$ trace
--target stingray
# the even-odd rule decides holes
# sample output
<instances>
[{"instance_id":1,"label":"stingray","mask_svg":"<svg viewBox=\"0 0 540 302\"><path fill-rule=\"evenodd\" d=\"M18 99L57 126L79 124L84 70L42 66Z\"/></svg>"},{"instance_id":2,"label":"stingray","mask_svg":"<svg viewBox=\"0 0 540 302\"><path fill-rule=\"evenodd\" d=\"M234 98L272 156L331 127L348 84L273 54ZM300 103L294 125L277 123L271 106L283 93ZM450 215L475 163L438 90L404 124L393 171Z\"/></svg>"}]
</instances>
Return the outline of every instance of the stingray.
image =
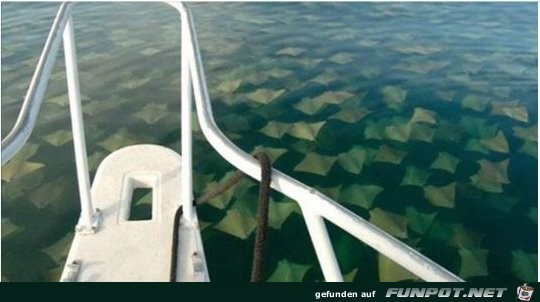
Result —
<instances>
[{"instance_id":1,"label":"stingray","mask_svg":"<svg viewBox=\"0 0 540 302\"><path fill-rule=\"evenodd\" d=\"M354 57L355 57L352 53L340 52L330 57L329 61L333 62L337 64L344 65L354 62Z\"/></svg>"},{"instance_id":2,"label":"stingray","mask_svg":"<svg viewBox=\"0 0 540 302\"><path fill-rule=\"evenodd\" d=\"M161 50L160 48L150 47L148 48L146 48L139 52L142 54L146 56L152 56L161 52Z\"/></svg>"},{"instance_id":3,"label":"stingray","mask_svg":"<svg viewBox=\"0 0 540 302\"><path fill-rule=\"evenodd\" d=\"M421 122L434 125L437 124L436 116L435 112L418 107L415 107L413 115L410 121L410 123L419 123Z\"/></svg>"},{"instance_id":4,"label":"stingray","mask_svg":"<svg viewBox=\"0 0 540 302\"><path fill-rule=\"evenodd\" d=\"M530 207L528 211L527 212L527 216L533 223L538 224L538 208L536 207Z\"/></svg>"},{"instance_id":5,"label":"stingray","mask_svg":"<svg viewBox=\"0 0 540 302\"><path fill-rule=\"evenodd\" d=\"M378 258L378 268L379 282L395 282L409 280L417 280L418 277L401 266L394 261L379 253Z\"/></svg>"},{"instance_id":6,"label":"stingray","mask_svg":"<svg viewBox=\"0 0 540 302\"><path fill-rule=\"evenodd\" d=\"M427 200L432 204L439 207L452 208L456 207L455 206L456 184L457 183L453 182L447 185L439 187L430 185L424 188L424 195Z\"/></svg>"},{"instance_id":7,"label":"stingray","mask_svg":"<svg viewBox=\"0 0 540 302\"><path fill-rule=\"evenodd\" d=\"M271 90L263 88L259 89L254 92L247 94L247 97L251 100L261 104L267 104L271 102L282 95L285 91L285 89L277 90Z\"/></svg>"},{"instance_id":8,"label":"stingray","mask_svg":"<svg viewBox=\"0 0 540 302\"><path fill-rule=\"evenodd\" d=\"M346 100L350 99L356 95L345 91L327 91L312 99L305 99L298 103L295 107L309 115L312 115L322 108L324 106L328 104L334 104L338 105L343 103Z\"/></svg>"},{"instance_id":9,"label":"stingray","mask_svg":"<svg viewBox=\"0 0 540 302\"><path fill-rule=\"evenodd\" d=\"M498 152L501 153L508 153L509 151L509 147L508 142L503 132L502 131L498 131L496 136L492 138L488 139L484 139L480 142L487 148L492 151Z\"/></svg>"},{"instance_id":10,"label":"stingray","mask_svg":"<svg viewBox=\"0 0 540 302\"><path fill-rule=\"evenodd\" d=\"M306 51L304 48L292 47L287 47L282 49L276 52L276 55L281 55L292 56L294 57L299 55L305 52Z\"/></svg>"},{"instance_id":11,"label":"stingray","mask_svg":"<svg viewBox=\"0 0 540 302\"><path fill-rule=\"evenodd\" d=\"M328 104L326 104L322 102L317 102L312 99L303 99L303 100L294 105L294 108L310 116L314 115L322 108L327 105Z\"/></svg>"},{"instance_id":12,"label":"stingray","mask_svg":"<svg viewBox=\"0 0 540 302\"><path fill-rule=\"evenodd\" d=\"M171 112L167 108L167 104L160 104L150 103L140 110L132 116L139 118L149 124L153 124L157 122L167 116Z\"/></svg>"},{"instance_id":13,"label":"stingray","mask_svg":"<svg viewBox=\"0 0 540 302\"><path fill-rule=\"evenodd\" d=\"M384 127L384 122L380 121L376 121L370 120L366 122L366 126L364 130L364 138L367 139L382 140L385 128Z\"/></svg>"},{"instance_id":14,"label":"stingray","mask_svg":"<svg viewBox=\"0 0 540 302\"><path fill-rule=\"evenodd\" d=\"M21 149L15 156L2 167L2 171L1 175L2 181L9 182L31 173L44 167L45 165L41 163L33 162L27 160L35 155L38 150L39 146L36 144L30 143L26 143Z\"/></svg>"},{"instance_id":15,"label":"stingray","mask_svg":"<svg viewBox=\"0 0 540 302\"><path fill-rule=\"evenodd\" d=\"M315 102L319 102L327 104L340 104L344 102L346 100L350 99L356 95L346 91L327 91L325 92L314 99ZM362 97L363 99L363 94Z\"/></svg>"},{"instance_id":16,"label":"stingray","mask_svg":"<svg viewBox=\"0 0 540 302\"><path fill-rule=\"evenodd\" d=\"M291 75L295 73L294 72L290 70L278 68L275 68L265 71L265 75L266 73L268 76L280 79Z\"/></svg>"},{"instance_id":17,"label":"stingray","mask_svg":"<svg viewBox=\"0 0 540 302\"><path fill-rule=\"evenodd\" d=\"M509 159L497 162L493 162L483 159L482 159L477 162L480 164L480 169L477 174L470 177L472 183L479 188L489 192L497 193L501 193L503 191L502 184L506 184L510 183L507 173Z\"/></svg>"},{"instance_id":18,"label":"stingray","mask_svg":"<svg viewBox=\"0 0 540 302\"><path fill-rule=\"evenodd\" d=\"M534 253L527 253L520 249L516 250L512 250L511 270L513 274L522 280L535 280L537 277L538 255Z\"/></svg>"},{"instance_id":19,"label":"stingray","mask_svg":"<svg viewBox=\"0 0 540 302\"><path fill-rule=\"evenodd\" d=\"M100 151L96 151L90 156L89 156L87 161L88 165L89 171L96 171L99 165L106 156L107 154L104 152Z\"/></svg>"},{"instance_id":20,"label":"stingray","mask_svg":"<svg viewBox=\"0 0 540 302\"><path fill-rule=\"evenodd\" d=\"M435 135L435 129L423 124L414 124L412 128L410 135L410 139L430 143L432 142Z\"/></svg>"},{"instance_id":21,"label":"stingray","mask_svg":"<svg viewBox=\"0 0 540 302\"><path fill-rule=\"evenodd\" d=\"M244 77L244 82L257 86L260 86L264 84L269 78L270 77L266 74L259 72L260 73L255 73L250 71L250 72L245 74Z\"/></svg>"},{"instance_id":22,"label":"stingray","mask_svg":"<svg viewBox=\"0 0 540 302\"><path fill-rule=\"evenodd\" d=\"M100 146L107 150L112 152L123 147L133 145L139 142L140 140L130 133L128 131L125 127L119 130L102 141L96 144Z\"/></svg>"},{"instance_id":23,"label":"stingray","mask_svg":"<svg viewBox=\"0 0 540 302\"><path fill-rule=\"evenodd\" d=\"M69 252L72 240L73 240L74 234L73 232L67 232L63 237L56 241L52 244L42 249L42 251L52 259L59 265L63 264Z\"/></svg>"},{"instance_id":24,"label":"stingray","mask_svg":"<svg viewBox=\"0 0 540 302\"><path fill-rule=\"evenodd\" d=\"M61 146L67 143L72 140L72 135L71 131L63 130L59 130L49 134L41 137L42 139L51 145L57 147Z\"/></svg>"},{"instance_id":25,"label":"stingray","mask_svg":"<svg viewBox=\"0 0 540 302\"><path fill-rule=\"evenodd\" d=\"M304 277L309 269L313 266L307 265L290 262L290 261L286 259L281 259L277 264L277 266L270 276L266 281L269 282L299 282L303 281Z\"/></svg>"},{"instance_id":26,"label":"stingray","mask_svg":"<svg viewBox=\"0 0 540 302\"><path fill-rule=\"evenodd\" d=\"M400 63L394 66L393 69L421 74L425 75L431 73L431 72L440 70L450 65L450 62L445 61L441 62L432 62L426 61L428 62L416 62Z\"/></svg>"},{"instance_id":27,"label":"stingray","mask_svg":"<svg viewBox=\"0 0 540 302\"><path fill-rule=\"evenodd\" d=\"M407 165L405 169L405 173L402 181L401 184L403 186L409 185L414 186L423 187L429 178L432 174L431 172L424 170L412 165Z\"/></svg>"},{"instance_id":28,"label":"stingray","mask_svg":"<svg viewBox=\"0 0 540 302\"><path fill-rule=\"evenodd\" d=\"M491 87L490 82L487 81L471 80L467 85L468 88L473 91L478 92L485 94L489 94L490 91L492 86ZM488 98L489 101L492 98Z\"/></svg>"},{"instance_id":29,"label":"stingray","mask_svg":"<svg viewBox=\"0 0 540 302\"><path fill-rule=\"evenodd\" d=\"M285 221L299 206L294 202L271 202L269 205L269 210L268 225L272 228L279 230L282 226Z\"/></svg>"},{"instance_id":30,"label":"stingray","mask_svg":"<svg viewBox=\"0 0 540 302\"><path fill-rule=\"evenodd\" d=\"M371 80L372 80L380 76L382 73L379 69L373 66L365 66L360 69L360 75L366 79Z\"/></svg>"},{"instance_id":31,"label":"stingray","mask_svg":"<svg viewBox=\"0 0 540 302\"><path fill-rule=\"evenodd\" d=\"M317 136L320 130L324 126L325 120L320 122L312 123L299 122L292 124L292 127L286 132L289 134L297 138L314 141Z\"/></svg>"},{"instance_id":32,"label":"stingray","mask_svg":"<svg viewBox=\"0 0 540 302\"><path fill-rule=\"evenodd\" d=\"M465 279L466 278L478 276L486 276L489 274L487 264L487 256L490 250L484 249L471 249L473 250L465 249L460 249L459 252L461 259L461 266L459 274L460 277Z\"/></svg>"},{"instance_id":33,"label":"stingray","mask_svg":"<svg viewBox=\"0 0 540 302\"><path fill-rule=\"evenodd\" d=\"M491 92L495 95L504 98L509 98L511 94L512 90L510 87L491 87Z\"/></svg>"},{"instance_id":34,"label":"stingray","mask_svg":"<svg viewBox=\"0 0 540 302\"><path fill-rule=\"evenodd\" d=\"M310 81L322 84L323 85L327 85L332 82L341 80L341 76L336 72L332 70L326 70L321 74L320 74L316 77L311 79Z\"/></svg>"},{"instance_id":35,"label":"stingray","mask_svg":"<svg viewBox=\"0 0 540 302\"><path fill-rule=\"evenodd\" d=\"M316 145L315 145L313 141L301 140L297 140L289 144L289 147L298 152L304 154L306 154L315 148Z\"/></svg>"},{"instance_id":36,"label":"stingray","mask_svg":"<svg viewBox=\"0 0 540 302\"><path fill-rule=\"evenodd\" d=\"M53 123L60 121L66 118L69 113L68 108L65 108L53 103L44 103L40 111L39 117L36 122L36 126L41 126L46 124Z\"/></svg>"},{"instance_id":37,"label":"stingray","mask_svg":"<svg viewBox=\"0 0 540 302\"><path fill-rule=\"evenodd\" d=\"M409 229L419 234L423 234L429 230L433 222L437 215L437 213L425 213L417 211L414 207L410 206L406 208L406 216L409 220L408 225Z\"/></svg>"},{"instance_id":38,"label":"stingray","mask_svg":"<svg viewBox=\"0 0 540 302\"><path fill-rule=\"evenodd\" d=\"M236 210L245 217L255 219L256 221L257 214L258 202L257 204L258 196L258 190L255 189L256 185L250 181L242 181L236 185L231 190L234 194L234 201L230 207L224 206L230 210ZM274 201L270 198L270 204Z\"/></svg>"},{"instance_id":39,"label":"stingray","mask_svg":"<svg viewBox=\"0 0 540 302\"><path fill-rule=\"evenodd\" d=\"M487 155L489 155L489 151L483 143L478 139L470 138L472 139L467 140L467 142L465 146L464 145L464 150L468 151L481 153Z\"/></svg>"},{"instance_id":40,"label":"stingray","mask_svg":"<svg viewBox=\"0 0 540 302\"><path fill-rule=\"evenodd\" d=\"M259 130L259 131L267 136L279 139L283 137L283 136L292 126L292 124L277 122L272 121L268 122L266 126Z\"/></svg>"},{"instance_id":41,"label":"stingray","mask_svg":"<svg viewBox=\"0 0 540 302\"><path fill-rule=\"evenodd\" d=\"M537 158L538 154L538 145L536 142L526 141L523 145L518 151L518 152L526 154L531 156L532 157Z\"/></svg>"},{"instance_id":42,"label":"stingray","mask_svg":"<svg viewBox=\"0 0 540 302\"><path fill-rule=\"evenodd\" d=\"M461 107L464 108L479 112L483 112L487 107L488 103L488 98L483 96L473 94L469 94L463 98Z\"/></svg>"},{"instance_id":43,"label":"stingray","mask_svg":"<svg viewBox=\"0 0 540 302\"><path fill-rule=\"evenodd\" d=\"M522 139L526 141L537 142L538 140L538 128L537 124L529 127L517 127L517 126L512 128L514 136Z\"/></svg>"},{"instance_id":44,"label":"stingray","mask_svg":"<svg viewBox=\"0 0 540 302\"><path fill-rule=\"evenodd\" d=\"M64 107L68 106L69 102L69 100L67 94L63 94L63 95L56 96L51 98L47 98L45 102L52 103L54 103L62 107Z\"/></svg>"},{"instance_id":45,"label":"stingray","mask_svg":"<svg viewBox=\"0 0 540 302\"><path fill-rule=\"evenodd\" d=\"M371 209L374 200L377 195L385 189L376 185L364 185L354 184L349 186L341 191L339 200L342 202L353 204L361 207L367 210Z\"/></svg>"},{"instance_id":46,"label":"stingray","mask_svg":"<svg viewBox=\"0 0 540 302\"><path fill-rule=\"evenodd\" d=\"M444 51L444 48L433 46L413 45L414 46L409 46L405 47L401 46L393 48L393 50L404 54L409 54L428 55Z\"/></svg>"},{"instance_id":47,"label":"stingray","mask_svg":"<svg viewBox=\"0 0 540 302\"><path fill-rule=\"evenodd\" d=\"M454 91L448 90L440 90L442 91L438 91L435 93L437 97L444 101L451 102L453 101L456 94Z\"/></svg>"},{"instance_id":48,"label":"stingray","mask_svg":"<svg viewBox=\"0 0 540 302\"><path fill-rule=\"evenodd\" d=\"M338 185L333 187L328 187L314 186L316 189L325 195L335 200L338 200L341 194L341 191L342 185Z\"/></svg>"},{"instance_id":49,"label":"stingray","mask_svg":"<svg viewBox=\"0 0 540 302\"><path fill-rule=\"evenodd\" d=\"M486 56L474 54L475 53L467 53L460 56L464 59L469 62L477 63L481 63L485 62L488 58Z\"/></svg>"},{"instance_id":50,"label":"stingray","mask_svg":"<svg viewBox=\"0 0 540 302\"><path fill-rule=\"evenodd\" d=\"M526 106L518 106L516 102L500 102L492 104L492 108L491 115L504 116L512 119L517 121L526 123L529 122L528 112Z\"/></svg>"},{"instance_id":51,"label":"stingray","mask_svg":"<svg viewBox=\"0 0 540 302\"><path fill-rule=\"evenodd\" d=\"M340 154L337 161L343 169L351 173L356 174L360 174L362 170L364 163L366 160L366 151L360 147L356 147L345 153Z\"/></svg>"},{"instance_id":52,"label":"stingray","mask_svg":"<svg viewBox=\"0 0 540 302\"><path fill-rule=\"evenodd\" d=\"M70 181L65 177L60 177L60 178L53 180L50 182L43 184L28 195L28 198L33 205L38 209L42 209L50 205L55 204L59 202L65 198L67 191L72 189L72 185Z\"/></svg>"},{"instance_id":53,"label":"stingray","mask_svg":"<svg viewBox=\"0 0 540 302\"><path fill-rule=\"evenodd\" d=\"M402 142L408 142L410 138L413 124L409 123L403 123L405 124L394 125L386 127L384 131L384 136L388 139L397 141Z\"/></svg>"},{"instance_id":54,"label":"stingray","mask_svg":"<svg viewBox=\"0 0 540 302\"><path fill-rule=\"evenodd\" d=\"M247 239L253 231L256 226L257 222L256 220L252 218L246 217L240 213L237 209L228 210L226 215L219 223L214 226L214 228L223 232L242 239Z\"/></svg>"},{"instance_id":55,"label":"stingray","mask_svg":"<svg viewBox=\"0 0 540 302\"><path fill-rule=\"evenodd\" d=\"M499 62L496 66L501 70L510 75L514 77L519 77L523 75L527 69L528 68L522 65L518 65L518 63L513 63L515 62L509 63Z\"/></svg>"},{"instance_id":56,"label":"stingray","mask_svg":"<svg viewBox=\"0 0 540 302\"><path fill-rule=\"evenodd\" d=\"M383 96L383 100L387 105L389 108L396 109L400 107L403 103L405 100L407 96L407 90L394 86L386 86L382 88L381 87L380 92Z\"/></svg>"},{"instance_id":57,"label":"stingray","mask_svg":"<svg viewBox=\"0 0 540 302\"><path fill-rule=\"evenodd\" d=\"M381 145L378 150L373 160L375 162L383 162L395 164L400 164L403 158L406 156L407 152L402 150L397 150L390 147L386 145Z\"/></svg>"},{"instance_id":58,"label":"stingray","mask_svg":"<svg viewBox=\"0 0 540 302\"><path fill-rule=\"evenodd\" d=\"M90 116L97 115L103 112L113 110L117 108L121 105L128 102L130 99L124 99L113 97L110 99L105 101L99 100L94 100L84 104L82 109L84 113Z\"/></svg>"},{"instance_id":59,"label":"stingray","mask_svg":"<svg viewBox=\"0 0 540 302\"><path fill-rule=\"evenodd\" d=\"M468 73L466 72L463 72L459 73L451 73L447 75L447 79L458 84L468 86L471 81L472 81Z\"/></svg>"},{"instance_id":60,"label":"stingray","mask_svg":"<svg viewBox=\"0 0 540 302\"><path fill-rule=\"evenodd\" d=\"M143 78L135 78L131 77L131 78L125 81L120 82L120 86L129 89L135 89L146 84L152 80L153 79L149 77Z\"/></svg>"},{"instance_id":61,"label":"stingray","mask_svg":"<svg viewBox=\"0 0 540 302\"><path fill-rule=\"evenodd\" d=\"M436 136L437 138L448 142L455 143L460 143L461 139L463 135L463 130L460 126L441 119L437 128L436 132Z\"/></svg>"},{"instance_id":62,"label":"stingray","mask_svg":"<svg viewBox=\"0 0 540 302\"><path fill-rule=\"evenodd\" d=\"M458 224L454 226L454 233L450 240L449 239L448 245L453 247L460 248L470 249L472 250L481 248L483 237L484 239L485 235L477 232L472 231L466 228L462 224Z\"/></svg>"},{"instance_id":63,"label":"stingray","mask_svg":"<svg viewBox=\"0 0 540 302\"><path fill-rule=\"evenodd\" d=\"M481 118L473 117L469 116L465 116L461 118L458 124L463 129L468 133L478 138L484 138L493 137L497 134L498 129L497 125L489 125L485 119Z\"/></svg>"},{"instance_id":64,"label":"stingray","mask_svg":"<svg viewBox=\"0 0 540 302\"><path fill-rule=\"evenodd\" d=\"M229 80L231 81L226 81L222 82L217 86L217 90L224 93L232 93L237 90L240 86L242 82L242 80Z\"/></svg>"},{"instance_id":65,"label":"stingray","mask_svg":"<svg viewBox=\"0 0 540 302\"><path fill-rule=\"evenodd\" d=\"M459 158L456 157L446 152L441 152L431 165L430 168L433 169L437 169L444 170L450 173L455 173L455 171L459 162Z\"/></svg>"},{"instance_id":66,"label":"stingray","mask_svg":"<svg viewBox=\"0 0 540 302\"><path fill-rule=\"evenodd\" d=\"M324 59L306 58L300 58L302 59L297 59L296 62L302 65L304 68L309 69L313 68L319 65L323 60Z\"/></svg>"},{"instance_id":67,"label":"stingray","mask_svg":"<svg viewBox=\"0 0 540 302\"><path fill-rule=\"evenodd\" d=\"M194 192L199 193L199 194L205 190L208 183L212 182L213 177L215 176L212 174L205 174L201 173L194 169L193 174L193 188Z\"/></svg>"},{"instance_id":68,"label":"stingray","mask_svg":"<svg viewBox=\"0 0 540 302\"><path fill-rule=\"evenodd\" d=\"M248 182L244 182L242 179L237 185L230 188L226 191L211 199L205 202L206 203L220 209L226 209L231 201L232 198L235 193L242 195L240 191L248 189L246 187L252 184ZM234 172L229 172L218 182L213 181L208 183L205 188L204 193L212 192L221 186L231 177L233 176Z\"/></svg>"},{"instance_id":69,"label":"stingray","mask_svg":"<svg viewBox=\"0 0 540 302\"><path fill-rule=\"evenodd\" d=\"M379 44L379 42L374 40L368 39L363 39L357 42L360 46L367 47L372 47L378 44Z\"/></svg>"},{"instance_id":70,"label":"stingray","mask_svg":"<svg viewBox=\"0 0 540 302\"><path fill-rule=\"evenodd\" d=\"M343 106L341 110L330 116L330 119L334 119L339 120L343 122L353 124L364 118L366 116L371 113L371 111L365 108L354 106Z\"/></svg>"},{"instance_id":71,"label":"stingray","mask_svg":"<svg viewBox=\"0 0 540 302\"><path fill-rule=\"evenodd\" d=\"M24 228L16 224L9 218L1 218L1 231L2 229L1 236L1 240L3 241L13 236L15 236L23 232Z\"/></svg>"},{"instance_id":72,"label":"stingray","mask_svg":"<svg viewBox=\"0 0 540 302\"><path fill-rule=\"evenodd\" d=\"M254 155L260 152L265 152L268 156L272 162L274 162L280 158L283 154L287 152L287 149L281 148L275 148L269 147L257 146L252 153Z\"/></svg>"},{"instance_id":73,"label":"stingray","mask_svg":"<svg viewBox=\"0 0 540 302\"><path fill-rule=\"evenodd\" d=\"M294 168L294 171L310 173L320 175L325 177L332 167L335 162L337 158L329 156L322 155L312 152L307 154L305 158Z\"/></svg>"},{"instance_id":74,"label":"stingray","mask_svg":"<svg viewBox=\"0 0 540 302\"><path fill-rule=\"evenodd\" d=\"M409 219L405 216L383 210L379 208L375 208L368 213L370 213L370 217L369 221L382 229L392 235L399 238L403 239L408 238L407 226Z\"/></svg>"},{"instance_id":75,"label":"stingray","mask_svg":"<svg viewBox=\"0 0 540 302\"><path fill-rule=\"evenodd\" d=\"M235 15L234 19L242 22L255 24L260 25L267 25L275 23L276 22L270 19L266 18L265 18L260 15Z\"/></svg>"},{"instance_id":76,"label":"stingray","mask_svg":"<svg viewBox=\"0 0 540 302\"><path fill-rule=\"evenodd\" d=\"M359 270L357 267L349 272L343 275L343 281L346 282L354 282L354 280Z\"/></svg>"}]
</instances>

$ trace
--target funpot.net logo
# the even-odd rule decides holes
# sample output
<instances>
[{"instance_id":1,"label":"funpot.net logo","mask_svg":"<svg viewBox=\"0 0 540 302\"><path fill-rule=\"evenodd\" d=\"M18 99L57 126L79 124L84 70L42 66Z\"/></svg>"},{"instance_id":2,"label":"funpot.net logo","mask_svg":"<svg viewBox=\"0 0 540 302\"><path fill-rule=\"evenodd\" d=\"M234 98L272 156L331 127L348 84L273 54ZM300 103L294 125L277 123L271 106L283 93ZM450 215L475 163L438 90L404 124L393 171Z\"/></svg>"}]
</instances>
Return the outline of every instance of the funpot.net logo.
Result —
<instances>
[{"instance_id":1,"label":"funpot.net logo","mask_svg":"<svg viewBox=\"0 0 540 302\"><path fill-rule=\"evenodd\" d=\"M439 297L443 298L450 297L477 298L492 298L496 297L498 298L502 297L507 288L472 288L468 289L462 288L389 288L386 293L386 297L408 298L415 297ZM529 301L528 299L523 301Z\"/></svg>"}]
</instances>

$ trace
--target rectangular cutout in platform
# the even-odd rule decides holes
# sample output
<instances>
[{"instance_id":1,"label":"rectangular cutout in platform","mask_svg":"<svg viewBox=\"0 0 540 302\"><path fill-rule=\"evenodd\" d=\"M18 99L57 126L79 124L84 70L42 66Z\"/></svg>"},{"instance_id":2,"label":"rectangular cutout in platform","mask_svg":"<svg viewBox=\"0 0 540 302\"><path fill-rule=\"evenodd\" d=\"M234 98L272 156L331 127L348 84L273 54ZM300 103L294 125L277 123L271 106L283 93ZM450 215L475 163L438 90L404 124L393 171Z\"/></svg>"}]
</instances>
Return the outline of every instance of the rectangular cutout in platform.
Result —
<instances>
[{"instance_id":1,"label":"rectangular cutout in platform","mask_svg":"<svg viewBox=\"0 0 540 302\"><path fill-rule=\"evenodd\" d=\"M142 187L138 188L134 188L133 190L130 207L129 216L128 220L131 221L152 220L152 202L153 198L152 193L152 188L147 188Z\"/></svg>"}]
</instances>

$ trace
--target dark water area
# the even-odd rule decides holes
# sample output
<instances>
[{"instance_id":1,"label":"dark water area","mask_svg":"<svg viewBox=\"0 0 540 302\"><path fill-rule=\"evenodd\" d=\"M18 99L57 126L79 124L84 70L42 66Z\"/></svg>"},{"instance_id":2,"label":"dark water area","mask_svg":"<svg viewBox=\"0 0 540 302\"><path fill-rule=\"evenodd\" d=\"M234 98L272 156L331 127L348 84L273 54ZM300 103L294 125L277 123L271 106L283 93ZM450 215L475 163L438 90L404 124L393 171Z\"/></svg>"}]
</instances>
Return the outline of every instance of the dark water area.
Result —
<instances>
[{"instance_id":1,"label":"dark water area","mask_svg":"<svg viewBox=\"0 0 540 302\"><path fill-rule=\"evenodd\" d=\"M192 7L216 122L223 132L246 152L253 153L264 147L276 168L317 189L468 281L533 281L537 279L538 245L537 193L538 177L537 4L529 3L195 3ZM75 6L74 17L89 164L92 178L100 161L112 151L136 143L156 143L180 152L180 29L178 15L165 5L154 3L85 3ZM37 124L26 148L2 169L2 281L57 281L70 245L79 210L63 58L59 54ZM212 281L248 281L251 263L258 185L246 179L237 186L198 208L207 260ZM2 3L1 134L5 137L13 125L58 5L54 3ZM264 280L271 281L319 281L323 278L299 208L292 200L274 192L270 207L269 248ZM330 223L326 223L346 281L396 281L418 279ZM209 145L200 131L194 133L194 188L196 197L227 179L234 170ZM134 208L147 206L148 198L142 197Z\"/></svg>"}]
</instances>

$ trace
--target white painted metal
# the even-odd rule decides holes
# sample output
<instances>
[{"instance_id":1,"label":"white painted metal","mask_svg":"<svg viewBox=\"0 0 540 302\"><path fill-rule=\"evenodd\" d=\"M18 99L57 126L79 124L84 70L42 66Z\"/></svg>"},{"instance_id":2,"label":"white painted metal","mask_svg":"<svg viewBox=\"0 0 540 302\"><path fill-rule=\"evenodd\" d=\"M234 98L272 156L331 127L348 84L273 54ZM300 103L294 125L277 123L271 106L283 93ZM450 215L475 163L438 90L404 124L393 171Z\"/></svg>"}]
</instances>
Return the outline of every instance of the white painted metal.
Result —
<instances>
[{"instance_id":1,"label":"white painted metal","mask_svg":"<svg viewBox=\"0 0 540 302\"><path fill-rule=\"evenodd\" d=\"M104 159L97 171L92 187L92 199L94 204L102 209L103 227L90 237L76 232L63 273L61 281L169 281L171 267L174 217L180 201L181 173L181 157L172 150L157 145L136 145L117 150ZM182 281L203 281L208 279L202 246L199 241L197 224L181 225L179 229L180 239L178 251L187 255L190 260L179 264L180 271L189 273L182 274ZM152 188L152 218L148 220L133 221L129 220L133 189L140 188ZM183 260L186 255L175 255ZM193 257L194 254L202 257Z\"/></svg>"},{"instance_id":2,"label":"white painted metal","mask_svg":"<svg viewBox=\"0 0 540 302\"><path fill-rule=\"evenodd\" d=\"M1 164L3 165L13 157L24 145L30 136L34 127L44 96L47 86L56 58L61 42L61 34L71 14L73 3L63 3L60 7L50 30L43 50L38 61L22 106L15 124L11 131L1 142Z\"/></svg>"},{"instance_id":3,"label":"white painted metal","mask_svg":"<svg viewBox=\"0 0 540 302\"><path fill-rule=\"evenodd\" d=\"M206 260L197 217L195 214L193 220L189 221L183 217L181 218L178 234L178 250L176 260L178 265L177 267L176 282L206 282L210 281L207 267Z\"/></svg>"},{"instance_id":4,"label":"white painted metal","mask_svg":"<svg viewBox=\"0 0 540 302\"><path fill-rule=\"evenodd\" d=\"M181 62L181 133L182 171L182 192L181 203L183 207L183 216L188 222L197 219L193 207L192 171L192 118L191 114L192 110L192 94L191 81L189 69L189 62L187 56L185 55L188 51L188 44L183 42L188 32L184 25L181 28L181 55L182 53Z\"/></svg>"},{"instance_id":5,"label":"white painted metal","mask_svg":"<svg viewBox=\"0 0 540 302\"><path fill-rule=\"evenodd\" d=\"M99 211L94 210L91 202L90 189L90 183L88 170L86 146L83 118L82 112L76 52L72 17L70 17L67 22L63 33L64 51L70 113L72 128L76 168L81 208L80 218L76 228L77 232L88 234L94 233L99 228Z\"/></svg>"},{"instance_id":6,"label":"white painted metal","mask_svg":"<svg viewBox=\"0 0 540 302\"><path fill-rule=\"evenodd\" d=\"M403 243L369 222L356 215L341 205L317 191L273 168L271 187L297 201L303 209L308 209L322 216L410 271L426 281L464 281L417 251ZM204 135L217 152L221 154L225 159L248 175L260 181L261 170L258 162L231 142L220 130L216 125L213 116L197 41L188 7L184 4L177 5L182 17L182 26L186 26L190 30L189 40L190 46L189 57L196 105L199 123ZM320 265L334 265L330 262ZM320 243L314 243L315 247ZM321 227L321 231L326 231Z\"/></svg>"},{"instance_id":7,"label":"white painted metal","mask_svg":"<svg viewBox=\"0 0 540 302\"><path fill-rule=\"evenodd\" d=\"M324 219L319 215L314 213L309 209L302 209L302 213L304 218L312 241L314 245L317 256L326 281L329 282L343 282L343 276L341 272L326 228Z\"/></svg>"}]
</instances>

